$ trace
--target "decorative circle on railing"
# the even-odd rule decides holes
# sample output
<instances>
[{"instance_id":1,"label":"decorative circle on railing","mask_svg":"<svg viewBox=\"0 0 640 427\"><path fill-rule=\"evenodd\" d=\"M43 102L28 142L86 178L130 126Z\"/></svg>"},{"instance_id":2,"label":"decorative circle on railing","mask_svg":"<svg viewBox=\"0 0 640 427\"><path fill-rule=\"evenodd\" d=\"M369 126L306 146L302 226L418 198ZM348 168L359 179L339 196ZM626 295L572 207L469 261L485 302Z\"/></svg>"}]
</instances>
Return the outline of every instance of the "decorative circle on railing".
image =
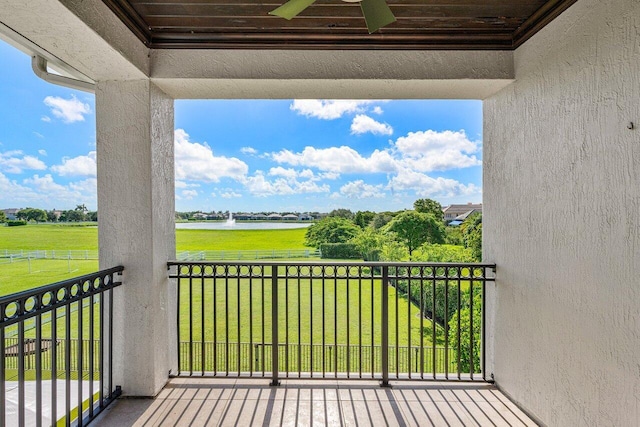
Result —
<instances>
[{"instance_id":1,"label":"decorative circle on railing","mask_svg":"<svg viewBox=\"0 0 640 427\"><path fill-rule=\"evenodd\" d=\"M312 275L312 267L307 265L302 265L304 266L299 266L299 274L303 277L311 277Z\"/></svg>"},{"instance_id":2,"label":"decorative circle on railing","mask_svg":"<svg viewBox=\"0 0 640 427\"><path fill-rule=\"evenodd\" d=\"M210 265L205 265L204 268L203 272L205 276L212 276L214 273L214 266Z\"/></svg>"},{"instance_id":3,"label":"decorative circle on railing","mask_svg":"<svg viewBox=\"0 0 640 427\"><path fill-rule=\"evenodd\" d=\"M46 307L50 306L53 302L54 301L54 297L53 292L49 291L51 292L47 292L42 295L41 302L42 307Z\"/></svg>"},{"instance_id":4,"label":"decorative circle on railing","mask_svg":"<svg viewBox=\"0 0 640 427\"><path fill-rule=\"evenodd\" d=\"M112 281L112 276L110 275L106 275L108 276L104 276L103 281L103 285L106 286L110 285Z\"/></svg>"},{"instance_id":5,"label":"decorative circle on railing","mask_svg":"<svg viewBox=\"0 0 640 427\"><path fill-rule=\"evenodd\" d=\"M92 284L90 280L87 280L83 282L82 287L82 292L83 294L89 292L92 287Z\"/></svg>"},{"instance_id":6,"label":"decorative circle on railing","mask_svg":"<svg viewBox=\"0 0 640 427\"><path fill-rule=\"evenodd\" d=\"M251 267L251 274L254 276L259 276L263 275L264 267L262 266L257 266L255 265Z\"/></svg>"},{"instance_id":7,"label":"decorative circle on railing","mask_svg":"<svg viewBox=\"0 0 640 427\"><path fill-rule=\"evenodd\" d=\"M242 265L238 267L240 276L243 277L249 277L251 270L250 266L246 265Z\"/></svg>"},{"instance_id":8,"label":"decorative circle on railing","mask_svg":"<svg viewBox=\"0 0 640 427\"><path fill-rule=\"evenodd\" d=\"M289 276L297 276L300 272L300 267L298 266L287 266L286 269L286 274Z\"/></svg>"},{"instance_id":9,"label":"decorative circle on railing","mask_svg":"<svg viewBox=\"0 0 640 427\"><path fill-rule=\"evenodd\" d=\"M67 296L67 289L64 288L60 288L56 293L56 302L60 302L64 301Z\"/></svg>"},{"instance_id":10,"label":"decorative circle on railing","mask_svg":"<svg viewBox=\"0 0 640 427\"><path fill-rule=\"evenodd\" d=\"M31 296L26 299L24 303L24 307L23 307L25 312L29 313L39 308L38 305L38 296Z\"/></svg>"},{"instance_id":11,"label":"decorative circle on railing","mask_svg":"<svg viewBox=\"0 0 640 427\"><path fill-rule=\"evenodd\" d=\"M79 295L80 291L80 285L76 283L77 284L73 284L70 289L70 293L71 297L75 297Z\"/></svg>"},{"instance_id":12,"label":"decorative circle on railing","mask_svg":"<svg viewBox=\"0 0 640 427\"><path fill-rule=\"evenodd\" d=\"M178 269L178 274L182 276L188 276L190 271L190 267L187 265L180 265Z\"/></svg>"},{"instance_id":13,"label":"decorative circle on railing","mask_svg":"<svg viewBox=\"0 0 640 427\"><path fill-rule=\"evenodd\" d=\"M19 313L19 307L20 309L18 302L11 302L5 306L4 313L5 320L6 319L10 319L17 316Z\"/></svg>"},{"instance_id":14,"label":"decorative circle on railing","mask_svg":"<svg viewBox=\"0 0 640 427\"><path fill-rule=\"evenodd\" d=\"M191 272L190 272L192 276L198 276L202 274L202 266L198 265L192 265L191 268Z\"/></svg>"}]
</instances>

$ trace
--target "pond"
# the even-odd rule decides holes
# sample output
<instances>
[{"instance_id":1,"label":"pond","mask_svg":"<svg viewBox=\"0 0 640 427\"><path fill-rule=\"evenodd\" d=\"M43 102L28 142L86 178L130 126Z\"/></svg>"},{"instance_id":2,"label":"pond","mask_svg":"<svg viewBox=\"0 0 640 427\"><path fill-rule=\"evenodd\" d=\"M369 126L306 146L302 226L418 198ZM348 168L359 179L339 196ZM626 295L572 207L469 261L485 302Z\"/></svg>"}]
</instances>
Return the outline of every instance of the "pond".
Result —
<instances>
[{"instance_id":1,"label":"pond","mask_svg":"<svg viewBox=\"0 0 640 427\"><path fill-rule=\"evenodd\" d=\"M194 222L176 223L176 229L194 229L217 230L256 230L279 229L291 229L306 228L312 225L312 222L293 222L289 223L283 222L277 222L237 222L232 225L227 224L227 222Z\"/></svg>"}]
</instances>

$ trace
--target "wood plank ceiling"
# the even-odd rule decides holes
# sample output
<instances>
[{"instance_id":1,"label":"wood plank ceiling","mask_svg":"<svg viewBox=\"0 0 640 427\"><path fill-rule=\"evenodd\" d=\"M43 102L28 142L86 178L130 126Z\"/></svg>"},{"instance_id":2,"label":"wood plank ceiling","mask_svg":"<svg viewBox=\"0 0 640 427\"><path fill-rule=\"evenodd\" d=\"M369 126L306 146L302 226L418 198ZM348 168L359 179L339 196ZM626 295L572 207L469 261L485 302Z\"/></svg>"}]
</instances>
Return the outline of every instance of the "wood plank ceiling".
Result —
<instances>
[{"instance_id":1,"label":"wood plank ceiling","mask_svg":"<svg viewBox=\"0 0 640 427\"><path fill-rule=\"evenodd\" d=\"M267 14L287 0L103 0L130 29L150 48L315 49L405 49L409 50L450 49L480 50L489 49L511 50L516 48L578 0L386 0L398 21L369 35L359 5L338 0L318 0L298 16L289 21Z\"/></svg>"}]
</instances>

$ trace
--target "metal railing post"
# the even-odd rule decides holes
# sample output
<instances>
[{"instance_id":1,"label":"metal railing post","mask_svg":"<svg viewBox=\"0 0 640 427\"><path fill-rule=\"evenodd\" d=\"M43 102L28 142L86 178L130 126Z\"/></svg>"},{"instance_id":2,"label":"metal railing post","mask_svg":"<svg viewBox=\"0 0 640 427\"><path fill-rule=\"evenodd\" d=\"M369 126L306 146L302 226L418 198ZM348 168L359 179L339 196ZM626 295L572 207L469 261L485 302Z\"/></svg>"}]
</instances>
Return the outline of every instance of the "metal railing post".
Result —
<instances>
[{"instance_id":1,"label":"metal railing post","mask_svg":"<svg viewBox=\"0 0 640 427\"><path fill-rule=\"evenodd\" d=\"M382 267L381 302L381 365L382 379L380 383L381 387L389 387L389 353L389 339L388 334L389 326L388 322L389 314L388 294L389 276L389 267L385 265Z\"/></svg>"},{"instance_id":2,"label":"metal railing post","mask_svg":"<svg viewBox=\"0 0 640 427\"><path fill-rule=\"evenodd\" d=\"M271 277L272 287L272 380L269 386L279 386L280 382L278 378L279 371L278 348L279 339L278 338L278 266L273 264Z\"/></svg>"}]
</instances>

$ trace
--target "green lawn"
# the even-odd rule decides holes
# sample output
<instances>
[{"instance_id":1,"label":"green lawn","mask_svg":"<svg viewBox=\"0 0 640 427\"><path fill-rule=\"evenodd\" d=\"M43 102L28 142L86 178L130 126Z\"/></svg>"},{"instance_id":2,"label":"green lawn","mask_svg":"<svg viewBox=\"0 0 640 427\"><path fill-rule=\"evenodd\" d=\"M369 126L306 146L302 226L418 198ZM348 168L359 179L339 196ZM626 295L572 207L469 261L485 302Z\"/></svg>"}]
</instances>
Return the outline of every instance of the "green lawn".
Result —
<instances>
[{"instance_id":1,"label":"green lawn","mask_svg":"<svg viewBox=\"0 0 640 427\"><path fill-rule=\"evenodd\" d=\"M188 230L182 229L176 230L177 251L194 250L257 250L308 249L304 244L305 228L300 229L270 230ZM82 227L66 225L31 225L16 227L6 227L0 226L0 256L3 249L8 249L76 250L81 249L96 250L98 246L98 232L97 227L86 226Z\"/></svg>"}]
</instances>

